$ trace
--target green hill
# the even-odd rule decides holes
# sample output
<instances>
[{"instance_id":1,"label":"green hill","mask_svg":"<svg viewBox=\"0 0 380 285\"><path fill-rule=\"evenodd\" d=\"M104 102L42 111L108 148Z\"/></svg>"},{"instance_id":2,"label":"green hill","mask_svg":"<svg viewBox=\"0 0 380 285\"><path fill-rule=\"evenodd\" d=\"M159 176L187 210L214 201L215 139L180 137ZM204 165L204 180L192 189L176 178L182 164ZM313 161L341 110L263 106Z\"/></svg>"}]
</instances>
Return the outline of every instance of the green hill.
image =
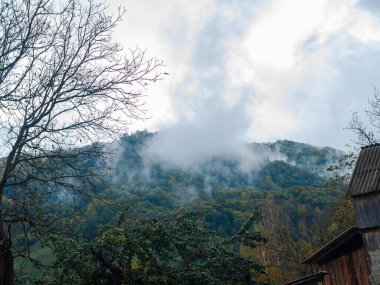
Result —
<instances>
[{"instance_id":1,"label":"green hill","mask_svg":"<svg viewBox=\"0 0 380 285\"><path fill-rule=\"evenodd\" d=\"M256 143L249 145L252 152L263 147L284 158L283 160L267 160L259 167L248 171L240 169L238 160L215 157L194 168L188 169L182 169L178 167L169 167L162 161L147 160L144 156L144 147L156 135L148 132L138 132L131 135L126 135L122 138L120 153L112 173L111 186L126 188L131 191L139 191L152 190L158 187L170 192L177 191L191 187L195 191L201 191L208 192L212 189L218 188L245 187L250 186L268 190L278 190L297 186L304 187L323 187L328 176L326 169L328 165L337 161L344 153L329 147L320 148L309 145L284 140L273 143L260 144Z\"/></svg>"},{"instance_id":2,"label":"green hill","mask_svg":"<svg viewBox=\"0 0 380 285\"><path fill-rule=\"evenodd\" d=\"M111 170L107 175L105 185L97 185L97 193L102 196L102 200L67 196L67 192L59 189L55 199L51 198L38 207L49 210L54 208L56 212L62 211L58 206L63 199L75 201L75 207L64 211L60 215L76 221L71 224L75 233L86 240L92 240L102 227L116 221L127 204L129 208L127 218L158 218L164 215L175 215L187 209L199 209L207 211L208 215L205 220L205 227L223 236L233 236L256 208L263 209L263 232L268 234L267 238L271 240L274 236L268 232L267 227L285 230L289 240L302 248L299 258L305 258L312 250L325 242L328 236L341 229L330 220L330 210L334 205L337 197L343 193L342 186L327 190L325 186L328 179L328 174L325 169L328 164L336 162L344 153L328 147L320 148L305 144L285 140L272 143L253 143L245 146L253 155L248 154L250 161L256 157L261 160L259 164L253 163L254 167L241 167L241 161L244 157L237 158L220 155L206 160L195 167L187 168L176 167L161 160L146 156L146 148L157 134L144 131L124 135L117 145L117 152L110 158L109 165ZM40 248L37 239L31 239L27 242L32 246L32 255L45 261L53 260L51 252L44 247ZM90 167L96 165L96 160L82 159L81 163L82 167ZM25 271L36 274L37 270L30 265ZM272 210L280 215L272 221L270 214ZM294 260L292 264L299 264L298 260ZM285 258L290 253L284 253ZM318 222L318 227L313 226ZM22 264L20 259L17 264Z\"/></svg>"}]
</instances>

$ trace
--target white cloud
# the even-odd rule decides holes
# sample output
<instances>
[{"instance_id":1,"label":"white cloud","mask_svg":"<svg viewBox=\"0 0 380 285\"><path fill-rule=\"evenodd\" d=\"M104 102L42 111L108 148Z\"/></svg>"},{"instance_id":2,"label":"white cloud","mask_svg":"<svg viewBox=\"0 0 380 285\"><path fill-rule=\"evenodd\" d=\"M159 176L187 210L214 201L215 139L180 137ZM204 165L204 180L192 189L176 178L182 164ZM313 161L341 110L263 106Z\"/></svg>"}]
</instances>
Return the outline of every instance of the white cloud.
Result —
<instances>
[{"instance_id":1,"label":"white cloud","mask_svg":"<svg viewBox=\"0 0 380 285\"><path fill-rule=\"evenodd\" d=\"M323 18L323 11L324 1L294 1L270 1L268 6L266 6L253 22L252 26L247 33L243 45L247 51L250 58L256 65L267 64L279 69L286 69L294 66L296 59L296 55L297 45L307 39Z\"/></svg>"},{"instance_id":2,"label":"white cloud","mask_svg":"<svg viewBox=\"0 0 380 285\"><path fill-rule=\"evenodd\" d=\"M124 3L128 9L124 28L119 28L117 36L128 46L140 45L148 48L149 53L165 60L170 75L166 80L147 90L147 107L152 119L134 125L134 128L166 129L182 122L191 129L190 119L199 116L196 124L202 126L201 120L205 119L205 132L214 126L209 124L205 118L196 111L212 97L219 107L227 102L239 105L242 100L246 100L241 113L248 118L243 131L247 140L273 140L279 138L287 138L321 145L325 144L342 147L349 142L350 133L342 130L347 124L353 111L364 109L374 87L379 86L379 73L377 64L380 60L380 21L378 5L372 0L317 0L313 1L293 0L230 1L224 0L173 1L129 0Z\"/></svg>"}]
</instances>

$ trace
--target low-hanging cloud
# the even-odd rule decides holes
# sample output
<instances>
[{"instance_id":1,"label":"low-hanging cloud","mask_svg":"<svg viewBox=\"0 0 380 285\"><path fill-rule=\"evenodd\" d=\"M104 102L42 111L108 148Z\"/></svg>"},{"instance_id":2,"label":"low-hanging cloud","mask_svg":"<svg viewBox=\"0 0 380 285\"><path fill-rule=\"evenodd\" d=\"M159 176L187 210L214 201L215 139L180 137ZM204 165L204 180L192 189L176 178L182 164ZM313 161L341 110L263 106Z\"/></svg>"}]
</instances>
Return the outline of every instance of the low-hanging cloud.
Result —
<instances>
[{"instance_id":1,"label":"low-hanging cloud","mask_svg":"<svg viewBox=\"0 0 380 285\"><path fill-rule=\"evenodd\" d=\"M147 104L148 114L152 119L133 126L132 130L147 128L151 130L171 129L177 124L189 125L196 116L203 118L197 110L201 104L215 103L226 113L232 105L227 101L246 108L245 113L250 119L250 130L244 130L246 141L271 141L284 138L321 146L327 145L343 149L353 136L346 130L353 111L364 111L375 87L379 87L379 77L378 64L380 56L380 33L378 28L380 21L380 6L377 0L330 0L310 1L252 0L233 1L227 0L195 0L190 2L183 0L165 0L153 5L151 0L127 0L127 21L120 34L129 39L127 47L138 43L166 62L170 76L155 89L149 89ZM240 99L244 96L250 100Z\"/></svg>"},{"instance_id":2,"label":"low-hanging cloud","mask_svg":"<svg viewBox=\"0 0 380 285\"><path fill-rule=\"evenodd\" d=\"M183 169L194 169L215 158L219 158L237 161L241 170L246 171L256 169L262 165L267 160L279 159L283 157L266 147L252 149L245 143L246 139L246 132L249 126L249 118L242 103L230 106L222 103L213 101L211 98L197 109L193 118L185 118L174 124L166 126L159 131L147 144L144 150L144 157L149 160L163 162L170 166L179 167Z\"/></svg>"},{"instance_id":3,"label":"low-hanging cloud","mask_svg":"<svg viewBox=\"0 0 380 285\"><path fill-rule=\"evenodd\" d=\"M258 150L250 148L247 143L251 120L249 108L255 97L255 89L248 85L233 85L229 76L229 71L226 65L228 58L226 54L228 39L242 36L253 13L247 8L247 4L243 0L240 5L228 5L223 8L234 9L228 13L222 9L210 18L198 34L190 61L191 70L185 78L172 91L178 118L174 123L163 125L158 133L147 143L143 153L147 163L157 161L165 163L169 166L179 167L183 169L196 168L213 158L219 158L237 161L239 166L243 170L248 171L259 167L264 161L279 158L268 148Z\"/></svg>"}]
</instances>

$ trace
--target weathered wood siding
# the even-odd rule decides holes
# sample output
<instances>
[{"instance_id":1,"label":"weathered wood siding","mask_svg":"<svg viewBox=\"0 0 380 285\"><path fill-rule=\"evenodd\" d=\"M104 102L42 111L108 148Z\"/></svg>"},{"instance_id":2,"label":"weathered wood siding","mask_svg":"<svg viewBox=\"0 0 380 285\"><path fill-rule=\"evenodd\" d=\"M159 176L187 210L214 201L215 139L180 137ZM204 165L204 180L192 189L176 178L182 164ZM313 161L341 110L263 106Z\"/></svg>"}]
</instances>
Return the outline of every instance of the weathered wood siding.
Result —
<instances>
[{"instance_id":1,"label":"weathered wood siding","mask_svg":"<svg viewBox=\"0 0 380 285\"><path fill-rule=\"evenodd\" d=\"M373 193L365 195L352 197L356 220L357 225L360 229L380 226L380 192L376 192L378 193Z\"/></svg>"},{"instance_id":2,"label":"weathered wood siding","mask_svg":"<svg viewBox=\"0 0 380 285\"><path fill-rule=\"evenodd\" d=\"M364 244L364 245L368 251L372 251L380 249L380 228L375 228L377 229L373 229L363 230L362 233L362 237Z\"/></svg>"},{"instance_id":3,"label":"weathered wood siding","mask_svg":"<svg viewBox=\"0 0 380 285\"><path fill-rule=\"evenodd\" d=\"M364 248L364 245L349 252L343 252L339 254L333 259L331 259L319 265L319 270L324 271L331 273L331 274L325 276L323 282L324 285L367 285L371 284L369 278L370 272L368 262L368 257Z\"/></svg>"}]
</instances>

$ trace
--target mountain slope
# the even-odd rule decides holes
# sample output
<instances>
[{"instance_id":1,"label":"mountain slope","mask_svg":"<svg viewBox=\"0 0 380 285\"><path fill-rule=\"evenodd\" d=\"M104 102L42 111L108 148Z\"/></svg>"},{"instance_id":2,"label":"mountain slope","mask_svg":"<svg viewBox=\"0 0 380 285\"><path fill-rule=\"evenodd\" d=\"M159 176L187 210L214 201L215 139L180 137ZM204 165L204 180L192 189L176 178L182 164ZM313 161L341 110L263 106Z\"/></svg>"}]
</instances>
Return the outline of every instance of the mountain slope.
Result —
<instances>
[{"instance_id":1,"label":"mountain slope","mask_svg":"<svg viewBox=\"0 0 380 285\"><path fill-rule=\"evenodd\" d=\"M298 143L286 140L262 144L254 143L250 145L252 151L265 148L273 152L278 157L282 157L282 160L266 160L260 166L247 171L242 169L237 160L220 157L215 157L196 167L185 169L169 166L163 161L155 160L148 158L144 155L144 147L154 138L155 134L144 131L124 136L121 142L120 156L115 164L111 182L112 186L126 188L132 192L137 191L151 190L159 188L169 192L181 191L200 192L209 192L217 188L242 187L254 187L267 190L276 189L284 189L297 186L306 187L323 187L326 181L327 174L326 169L329 164L336 162L344 153L329 147L320 148L305 144Z\"/></svg>"}]
</instances>

